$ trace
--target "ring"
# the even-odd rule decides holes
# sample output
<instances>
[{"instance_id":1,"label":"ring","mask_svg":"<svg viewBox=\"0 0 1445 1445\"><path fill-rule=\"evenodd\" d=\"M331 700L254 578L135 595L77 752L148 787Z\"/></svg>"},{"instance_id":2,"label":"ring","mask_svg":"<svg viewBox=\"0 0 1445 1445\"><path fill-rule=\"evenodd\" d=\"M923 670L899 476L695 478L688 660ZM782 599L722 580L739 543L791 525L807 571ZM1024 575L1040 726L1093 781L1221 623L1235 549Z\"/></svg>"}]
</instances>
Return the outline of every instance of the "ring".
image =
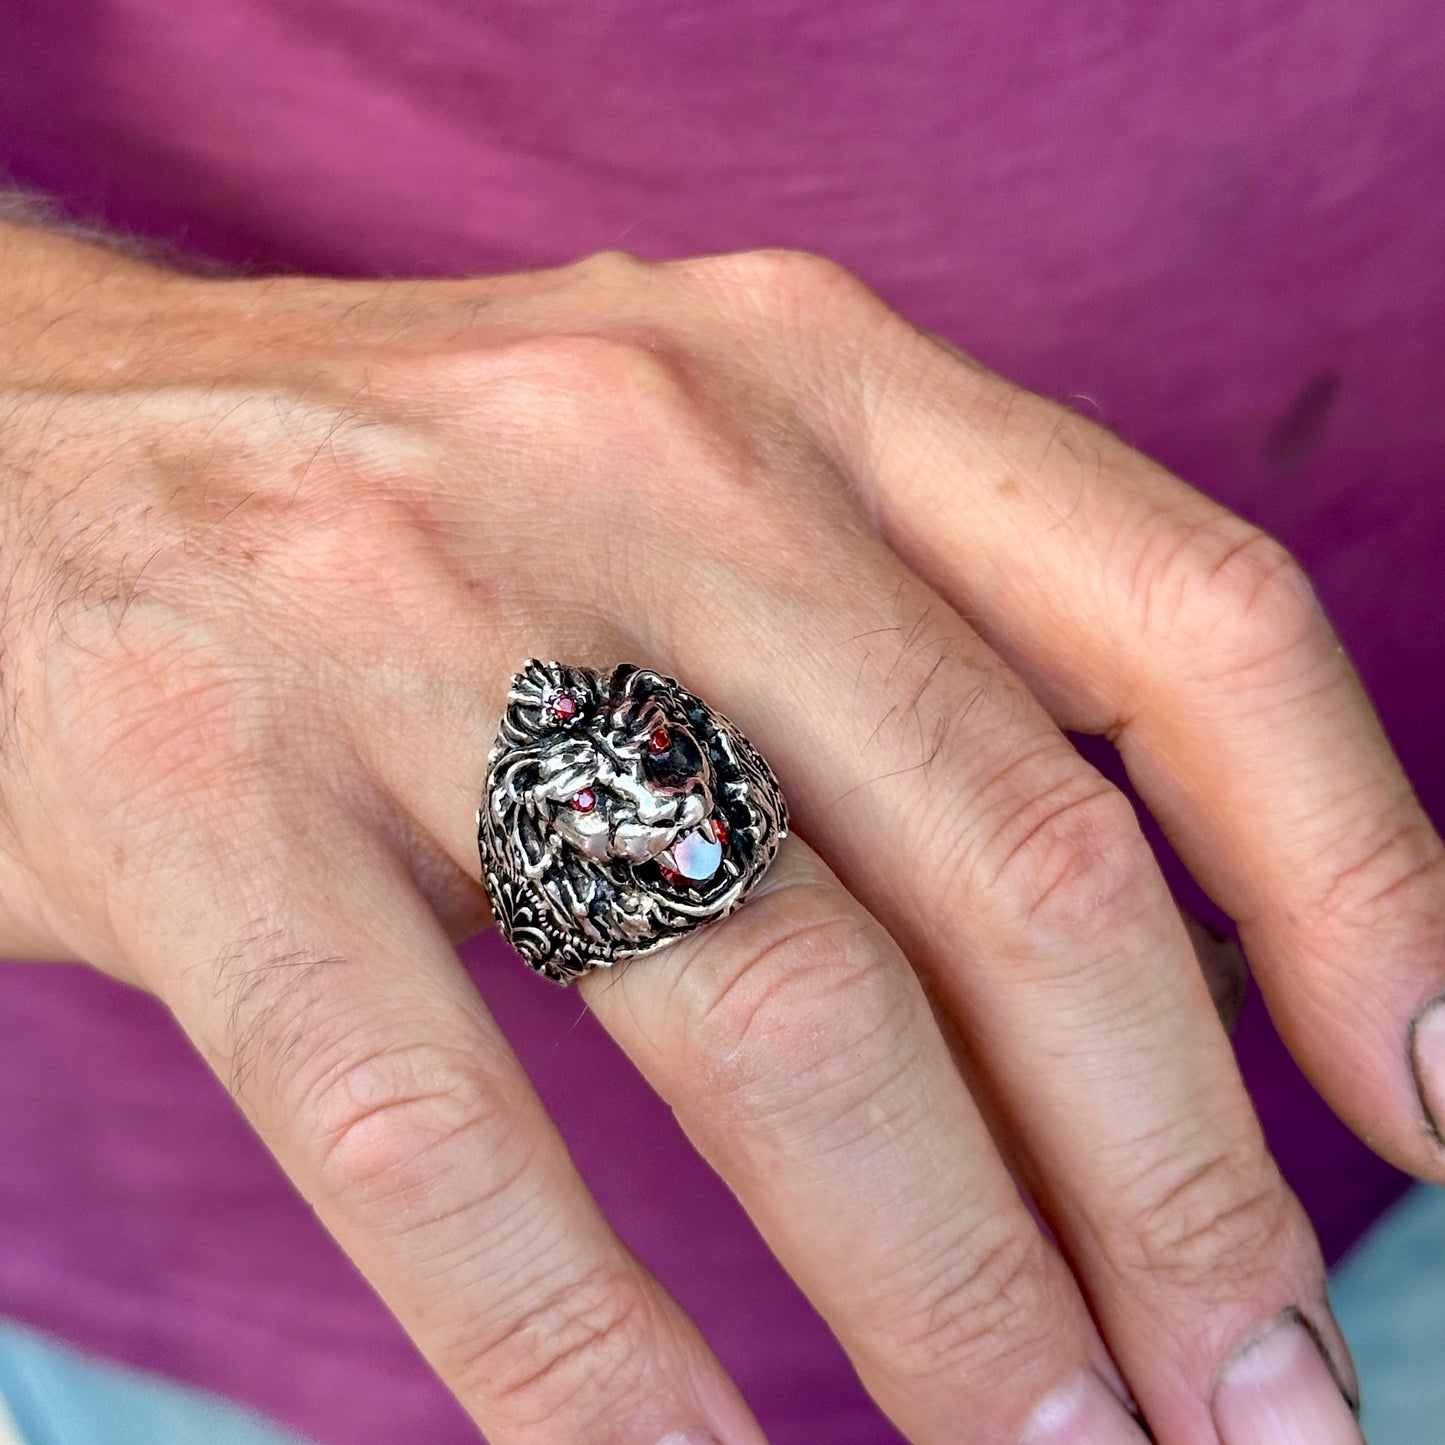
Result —
<instances>
[{"instance_id":1,"label":"ring","mask_svg":"<svg viewBox=\"0 0 1445 1445\"><path fill-rule=\"evenodd\" d=\"M501 933L534 969L561 984L622 959L654 952L737 909L766 870L787 830L787 809L772 770L738 728L668 676L626 663L607 671L532 659L512 679L505 713L488 758L485 793L477 816L482 875Z\"/></svg>"}]
</instances>

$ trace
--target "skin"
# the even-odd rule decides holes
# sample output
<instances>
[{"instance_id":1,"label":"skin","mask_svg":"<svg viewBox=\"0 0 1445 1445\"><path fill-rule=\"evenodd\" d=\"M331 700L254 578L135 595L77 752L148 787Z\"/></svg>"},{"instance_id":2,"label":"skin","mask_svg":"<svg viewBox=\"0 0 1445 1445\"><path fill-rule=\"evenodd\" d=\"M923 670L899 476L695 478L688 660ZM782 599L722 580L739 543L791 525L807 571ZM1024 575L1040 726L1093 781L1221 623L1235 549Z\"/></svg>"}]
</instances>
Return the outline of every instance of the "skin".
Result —
<instances>
[{"instance_id":1,"label":"skin","mask_svg":"<svg viewBox=\"0 0 1445 1445\"><path fill-rule=\"evenodd\" d=\"M0 941L11 955L82 958L163 998L296 1183L495 1445L638 1442L696 1427L731 1445L763 1437L693 1325L610 1231L454 952L487 919L472 830L486 754L511 671L528 655L655 665L735 718L783 780L797 830L748 907L651 960L584 979L579 991L663 1095L834 1329L877 1399L912 1442L1015 1442L1038 1405L1091 1373L1133 1396L1160 1441L1217 1445L1211 1392L1233 1353L1290 1310L1310 1323L1344 1389L1354 1388L1311 1229L1267 1152L1189 937L1126 800L1077 757L1061 728L1107 733L1198 879L1234 918L1281 1033L1324 1097L1381 1154L1424 1179L1445 1180L1408 1066L1409 1021L1445 987L1443 856L1302 574L1279 545L1081 418L1016 388L902 320L846 272L815 256L767 251L652 265L618 253L520 276L415 283L195 277L34 228L0 226L0 540L3 544Z\"/></svg>"}]
</instances>

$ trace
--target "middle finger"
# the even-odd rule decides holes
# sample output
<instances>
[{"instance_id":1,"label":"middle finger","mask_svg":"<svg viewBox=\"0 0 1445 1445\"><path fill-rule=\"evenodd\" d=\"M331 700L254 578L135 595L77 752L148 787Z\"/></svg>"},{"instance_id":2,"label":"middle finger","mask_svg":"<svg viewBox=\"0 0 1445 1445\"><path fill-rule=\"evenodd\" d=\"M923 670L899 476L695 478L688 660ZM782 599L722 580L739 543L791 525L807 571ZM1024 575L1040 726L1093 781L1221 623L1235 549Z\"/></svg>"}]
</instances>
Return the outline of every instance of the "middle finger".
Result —
<instances>
[{"instance_id":1,"label":"middle finger","mask_svg":"<svg viewBox=\"0 0 1445 1445\"><path fill-rule=\"evenodd\" d=\"M962 1034L971 1066L1088 1295L1116 1358L1155 1429L1184 1445L1216 1443L1234 1356L1278 1320L1297 1319L1327 1346L1329 1364L1349 1389L1351 1367L1325 1301L1323 1265L1309 1224L1272 1162L1176 908L1127 800L1082 760L1031 695L959 618L868 535L841 528L812 532L807 565L790 576L751 577L748 609L730 609L731 632L681 606L672 613L667 652L692 660L697 690L738 699L755 739L788 783L799 823L922 970ZM1299 1368L1286 1384L1303 1419L1329 1370ZM1341 1441L1358 1438L1337 1394Z\"/></svg>"}]
</instances>

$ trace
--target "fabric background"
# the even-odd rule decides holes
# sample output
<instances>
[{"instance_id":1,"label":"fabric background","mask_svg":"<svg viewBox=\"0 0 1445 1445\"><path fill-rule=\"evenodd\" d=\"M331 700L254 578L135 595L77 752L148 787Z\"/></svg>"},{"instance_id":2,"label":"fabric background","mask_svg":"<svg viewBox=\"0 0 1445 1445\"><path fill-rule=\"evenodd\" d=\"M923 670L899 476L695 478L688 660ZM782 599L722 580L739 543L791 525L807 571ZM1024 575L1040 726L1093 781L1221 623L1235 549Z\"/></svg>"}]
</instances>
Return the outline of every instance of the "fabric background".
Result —
<instances>
[{"instance_id":1,"label":"fabric background","mask_svg":"<svg viewBox=\"0 0 1445 1445\"><path fill-rule=\"evenodd\" d=\"M1332 1290L1337 1316L1350 1342L1364 1391L1363 1426L1372 1445L1420 1445L1437 1437L1445 1409L1445 1380L1439 1368L1445 1345L1445 1190L1419 1184L1376 1221L1334 1274ZM269 1421L214 1395L79 1352L44 1334L0 1320L0 1445L224 1445L305 1445L300 1436L283 1435Z\"/></svg>"},{"instance_id":2,"label":"fabric background","mask_svg":"<svg viewBox=\"0 0 1445 1445\"><path fill-rule=\"evenodd\" d=\"M1445 369L1445 23L1435 0L1202 0L1144 6L1122 0L868 0L587 0L94 0L75 6L12 0L0 21L0 165L71 210L246 269L425 276L540 266L613 245L660 257L773 243L819 250L852 267L901 310L1033 388L1070 401L1284 539L1307 564L1428 807L1445 815L1439 567L1445 558L1445 502L1437 447ZM78 968L0 967L0 1308L92 1348L233 1394L334 1445L471 1438L460 1414L289 1190L157 1004ZM768 1258L733 1202L581 1009L483 941L466 955L613 1220L709 1333L777 1443L891 1439L817 1319ZM1336 1124L1286 1060L1256 1000L1240 1025L1239 1052L1272 1143L1333 1257L1397 1194L1401 1181Z\"/></svg>"}]
</instances>

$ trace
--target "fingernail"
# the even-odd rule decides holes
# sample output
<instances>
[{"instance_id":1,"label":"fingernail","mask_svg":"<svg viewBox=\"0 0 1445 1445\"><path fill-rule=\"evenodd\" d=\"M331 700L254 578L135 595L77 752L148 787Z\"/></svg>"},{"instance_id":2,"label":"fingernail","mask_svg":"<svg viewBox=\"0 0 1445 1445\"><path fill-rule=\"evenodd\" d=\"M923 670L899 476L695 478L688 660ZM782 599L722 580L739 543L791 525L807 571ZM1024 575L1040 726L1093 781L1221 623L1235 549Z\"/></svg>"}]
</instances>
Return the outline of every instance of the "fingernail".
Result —
<instances>
[{"instance_id":1,"label":"fingernail","mask_svg":"<svg viewBox=\"0 0 1445 1445\"><path fill-rule=\"evenodd\" d=\"M1363 1445L1363 1437L1352 1412L1313 1336L1293 1311L1248 1344L1224 1367L1212 1404L1215 1425L1224 1445Z\"/></svg>"},{"instance_id":2,"label":"fingernail","mask_svg":"<svg viewBox=\"0 0 1445 1445\"><path fill-rule=\"evenodd\" d=\"M658 1445L718 1445L713 1436L702 1431L691 1430L671 1433L658 1442Z\"/></svg>"},{"instance_id":3,"label":"fingernail","mask_svg":"<svg viewBox=\"0 0 1445 1445\"><path fill-rule=\"evenodd\" d=\"M1411 1029L1411 1059L1417 1087L1429 1129L1438 1143L1445 1144L1445 998L1436 998L1417 1015Z\"/></svg>"},{"instance_id":4,"label":"fingernail","mask_svg":"<svg viewBox=\"0 0 1445 1445\"><path fill-rule=\"evenodd\" d=\"M1093 1373L1078 1377L1045 1399L1030 1418L1020 1438L1019 1445L1145 1445L1147 1438L1112 1391Z\"/></svg>"},{"instance_id":5,"label":"fingernail","mask_svg":"<svg viewBox=\"0 0 1445 1445\"><path fill-rule=\"evenodd\" d=\"M1331 1368L1338 1386L1357 1422L1361 1417L1360 1381L1337 1319L1327 1299L1321 1299L1318 1309L1329 1321L1330 1331L1326 1333L1315 1327L1319 1320L1301 1316L1301 1321L1312 1336L1317 1347ZM1334 1348L1326 1341L1334 1341Z\"/></svg>"}]
</instances>

